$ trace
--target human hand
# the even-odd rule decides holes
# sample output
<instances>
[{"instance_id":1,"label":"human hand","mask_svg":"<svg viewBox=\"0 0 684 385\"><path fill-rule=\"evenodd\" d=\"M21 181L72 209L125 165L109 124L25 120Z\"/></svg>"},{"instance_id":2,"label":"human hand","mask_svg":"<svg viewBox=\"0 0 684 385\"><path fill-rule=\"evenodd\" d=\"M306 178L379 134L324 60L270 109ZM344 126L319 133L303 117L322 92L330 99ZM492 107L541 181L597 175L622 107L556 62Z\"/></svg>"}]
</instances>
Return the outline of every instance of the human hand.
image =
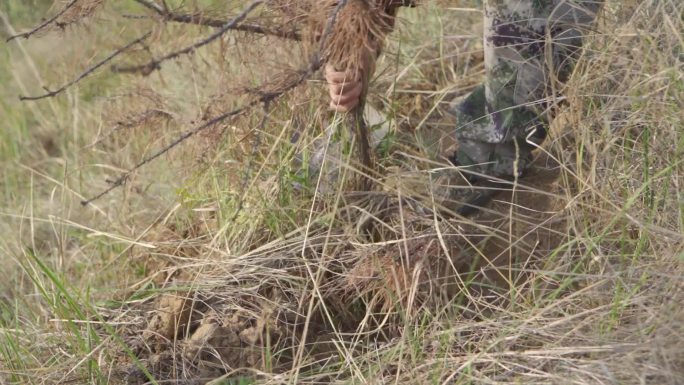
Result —
<instances>
[{"instance_id":1,"label":"human hand","mask_svg":"<svg viewBox=\"0 0 684 385\"><path fill-rule=\"evenodd\" d=\"M357 57L350 61L356 64L350 65L340 64L338 65L334 62L327 63L324 70L328 86L330 98L330 108L335 111L340 112L346 112L350 111L359 105L366 89L370 75L372 75L375 69L375 61L379 54L379 48L376 43L371 44L366 44L357 51L353 52L346 51L346 59ZM346 68L346 70L340 70L337 68Z\"/></svg>"},{"instance_id":2,"label":"human hand","mask_svg":"<svg viewBox=\"0 0 684 385\"><path fill-rule=\"evenodd\" d=\"M338 71L332 64L327 64L325 68L325 75L328 85L330 100L330 108L335 111L340 112L346 112L350 111L359 104L364 85L362 71L356 71L356 74L349 71Z\"/></svg>"}]
</instances>

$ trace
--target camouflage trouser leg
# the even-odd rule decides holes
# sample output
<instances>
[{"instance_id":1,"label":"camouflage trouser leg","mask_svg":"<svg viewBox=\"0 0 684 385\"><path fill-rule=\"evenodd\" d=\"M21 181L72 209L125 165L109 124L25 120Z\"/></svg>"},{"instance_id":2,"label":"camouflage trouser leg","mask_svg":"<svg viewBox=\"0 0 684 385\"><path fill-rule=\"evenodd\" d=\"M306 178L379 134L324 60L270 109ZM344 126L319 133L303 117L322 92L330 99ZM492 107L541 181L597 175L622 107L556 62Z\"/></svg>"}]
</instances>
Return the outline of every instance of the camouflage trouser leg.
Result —
<instances>
[{"instance_id":1,"label":"camouflage trouser leg","mask_svg":"<svg viewBox=\"0 0 684 385\"><path fill-rule=\"evenodd\" d=\"M581 47L583 35L592 24L604 0L485 0L485 28L484 39L486 78L484 84L472 92L458 107L458 124L456 135L460 145L455 159L462 165L472 165L475 172L498 176L510 176L520 172L525 168L534 145L541 143L546 135L546 128L554 87L564 82L572 69L573 61Z\"/></svg>"}]
</instances>

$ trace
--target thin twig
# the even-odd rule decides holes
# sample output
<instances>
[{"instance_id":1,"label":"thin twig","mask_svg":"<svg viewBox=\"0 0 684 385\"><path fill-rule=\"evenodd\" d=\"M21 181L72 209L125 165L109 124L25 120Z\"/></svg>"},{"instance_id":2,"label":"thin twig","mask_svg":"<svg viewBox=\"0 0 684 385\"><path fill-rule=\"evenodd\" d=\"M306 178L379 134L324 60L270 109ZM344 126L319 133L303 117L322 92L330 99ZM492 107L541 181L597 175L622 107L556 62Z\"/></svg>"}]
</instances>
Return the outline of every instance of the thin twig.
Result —
<instances>
[{"instance_id":1,"label":"thin twig","mask_svg":"<svg viewBox=\"0 0 684 385\"><path fill-rule=\"evenodd\" d=\"M17 38L22 38L22 37L27 39L36 33L42 30L54 22L76 4L79 0L73 0L68 4L66 5L64 9L63 9L51 18L29 31L22 33L14 35L5 40L9 42Z\"/></svg>"},{"instance_id":2,"label":"thin twig","mask_svg":"<svg viewBox=\"0 0 684 385\"><path fill-rule=\"evenodd\" d=\"M258 6L264 3L264 0L255 0L240 14L224 25L217 31L205 38L189 46L166 55L159 59L156 59L142 65L123 67L112 66L113 72L126 73L141 73L147 75L156 70L160 69L163 62L174 59L186 54L190 54L194 52L199 48L204 46L218 39L241 22Z\"/></svg>"},{"instance_id":3,"label":"thin twig","mask_svg":"<svg viewBox=\"0 0 684 385\"><path fill-rule=\"evenodd\" d=\"M168 11L159 5L150 0L134 0L139 4L155 12L165 20L175 22L220 28L226 25L229 21L218 19L208 18L200 14L184 14ZM254 33L299 41L301 41L301 35L295 30L290 31L270 28L256 24L252 24L240 23L231 28L232 30Z\"/></svg>"},{"instance_id":4,"label":"thin twig","mask_svg":"<svg viewBox=\"0 0 684 385\"><path fill-rule=\"evenodd\" d=\"M44 94L36 96L20 96L19 99L23 101L30 100L38 100L55 96L63 92L67 89L93 73L98 69L114 59L115 58L135 45L140 43L148 38L151 34L151 32L147 32L147 33L114 51L104 59L86 70L73 80L65 84L58 89L53 91L51 91L45 87L43 88L48 92Z\"/></svg>"},{"instance_id":5,"label":"thin twig","mask_svg":"<svg viewBox=\"0 0 684 385\"><path fill-rule=\"evenodd\" d=\"M149 109L126 121L119 121L106 133L102 135L98 134L98 138L92 143L85 146L85 148L90 148L94 147L120 130L127 129L142 125L144 123L148 120L154 117L165 117L168 119L173 119L172 115L168 112L160 109Z\"/></svg>"}]
</instances>

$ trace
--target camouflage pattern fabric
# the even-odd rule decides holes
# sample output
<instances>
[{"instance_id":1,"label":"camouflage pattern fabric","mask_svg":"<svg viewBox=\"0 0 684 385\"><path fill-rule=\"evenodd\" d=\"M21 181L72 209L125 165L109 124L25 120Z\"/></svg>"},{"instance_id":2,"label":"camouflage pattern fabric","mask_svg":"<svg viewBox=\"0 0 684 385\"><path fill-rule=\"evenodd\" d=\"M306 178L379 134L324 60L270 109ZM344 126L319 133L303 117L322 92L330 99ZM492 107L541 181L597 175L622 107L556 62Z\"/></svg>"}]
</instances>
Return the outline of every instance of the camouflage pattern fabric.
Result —
<instances>
[{"instance_id":1,"label":"camouflage pattern fabric","mask_svg":"<svg viewBox=\"0 0 684 385\"><path fill-rule=\"evenodd\" d=\"M474 90L458 107L457 113L458 119L456 134L459 144L455 159L459 165L466 166L473 172L502 177L519 175L528 164L530 152L544 139L549 118L548 111L552 107L553 91L566 80L572 69L574 60L582 44L582 38L594 21L603 1L557 0L485 0L485 31L484 36L486 77L483 85Z\"/></svg>"}]
</instances>

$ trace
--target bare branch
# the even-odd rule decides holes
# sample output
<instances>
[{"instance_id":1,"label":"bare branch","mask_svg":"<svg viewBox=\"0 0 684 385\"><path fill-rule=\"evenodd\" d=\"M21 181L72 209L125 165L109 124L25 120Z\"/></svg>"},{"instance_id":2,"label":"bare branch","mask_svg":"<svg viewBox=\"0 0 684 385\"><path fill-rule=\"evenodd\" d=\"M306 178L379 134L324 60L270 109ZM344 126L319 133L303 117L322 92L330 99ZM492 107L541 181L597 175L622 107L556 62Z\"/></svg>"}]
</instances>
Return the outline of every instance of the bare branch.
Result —
<instances>
[{"instance_id":1,"label":"bare branch","mask_svg":"<svg viewBox=\"0 0 684 385\"><path fill-rule=\"evenodd\" d=\"M73 0L66 5L64 9L63 9L51 18L42 23L31 30L26 32L11 36L5 42L9 42L17 38L25 38L27 39L36 33L42 30L47 27L51 24L55 22L58 18L64 14L78 2L78 0Z\"/></svg>"},{"instance_id":2,"label":"bare branch","mask_svg":"<svg viewBox=\"0 0 684 385\"><path fill-rule=\"evenodd\" d=\"M160 69L163 62L177 58L183 55L194 53L197 49L210 43L218 39L241 22L258 6L264 3L264 0L255 0L240 14L224 25L217 31L205 38L189 46L174 52L168 54L159 59L154 60L142 65L123 67L112 66L113 72L126 73L141 73L147 75L156 70Z\"/></svg>"},{"instance_id":3,"label":"bare branch","mask_svg":"<svg viewBox=\"0 0 684 385\"><path fill-rule=\"evenodd\" d=\"M208 18L200 14L185 14L177 13L166 10L161 6L150 0L135 0L136 2L153 11L163 18L164 20L182 23L198 25L219 28L225 26L228 22L224 20ZM260 34L298 41L301 41L301 35L295 30L290 31L278 29L269 28L261 25L248 23L240 23L231 28L234 30Z\"/></svg>"},{"instance_id":4,"label":"bare branch","mask_svg":"<svg viewBox=\"0 0 684 385\"><path fill-rule=\"evenodd\" d=\"M168 152L184 141L202 131L226 120L242 114L259 104L267 105L275 101L283 95L295 88L311 77L322 65L321 54L328 36L330 34L337 19L337 15L346 4L348 0L341 0L329 18L325 31L321 39L319 50L315 53L306 67L298 71L298 75L275 91L266 92L262 93L260 97L252 101L246 105L231 111L222 114L212 119L197 127L187 131L181 135L171 143L150 156L146 158L115 180L111 182L111 186L92 198L80 202L84 207L104 196L115 189L125 184L133 173L137 170Z\"/></svg>"},{"instance_id":5,"label":"bare branch","mask_svg":"<svg viewBox=\"0 0 684 385\"><path fill-rule=\"evenodd\" d=\"M52 91L46 88L47 93L36 96L20 96L19 99L23 101L30 100L38 100L55 96L63 92L67 89L93 73L98 69L114 59L115 58L135 45L140 43L148 38L151 34L151 32L147 32L147 33L126 45L116 50L104 59L86 70L73 80L65 84L56 90Z\"/></svg>"}]
</instances>

